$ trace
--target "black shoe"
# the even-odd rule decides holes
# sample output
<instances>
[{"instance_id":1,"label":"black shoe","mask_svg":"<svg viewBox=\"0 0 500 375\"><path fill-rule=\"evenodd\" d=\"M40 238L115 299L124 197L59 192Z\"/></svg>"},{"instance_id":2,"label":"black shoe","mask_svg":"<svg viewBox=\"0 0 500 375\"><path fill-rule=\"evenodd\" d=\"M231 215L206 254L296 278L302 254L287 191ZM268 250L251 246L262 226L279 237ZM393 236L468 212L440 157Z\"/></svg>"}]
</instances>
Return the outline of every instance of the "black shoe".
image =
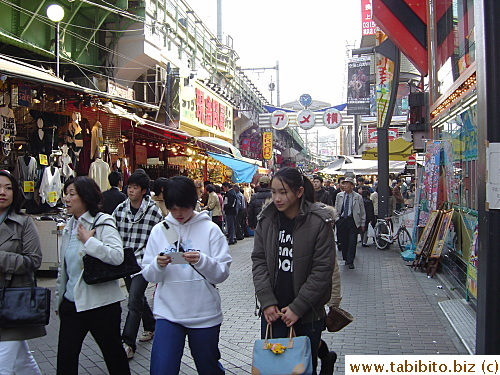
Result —
<instances>
[{"instance_id":1,"label":"black shoe","mask_svg":"<svg viewBox=\"0 0 500 375\"><path fill-rule=\"evenodd\" d=\"M369 247L369 245L362 243L362 247Z\"/></svg>"},{"instance_id":2,"label":"black shoe","mask_svg":"<svg viewBox=\"0 0 500 375\"><path fill-rule=\"evenodd\" d=\"M233 241L235 242L228 242L229 245L232 245L237 243L237 241Z\"/></svg>"},{"instance_id":3,"label":"black shoe","mask_svg":"<svg viewBox=\"0 0 500 375\"><path fill-rule=\"evenodd\" d=\"M337 355L335 351L330 351L326 357L322 359L321 360L321 370L319 374L320 375L333 375L334 369L334 365L337 359Z\"/></svg>"},{"instance_id":4,"label":"black shoe","mask_svg":"<svg viewBox=\"0 0 500 375\"><path fill-rule=\"evenodd\" d=\"M354 264L349 264L348 268L351 269L355 269L355 268Z\"/></svg>"}]
</instances>

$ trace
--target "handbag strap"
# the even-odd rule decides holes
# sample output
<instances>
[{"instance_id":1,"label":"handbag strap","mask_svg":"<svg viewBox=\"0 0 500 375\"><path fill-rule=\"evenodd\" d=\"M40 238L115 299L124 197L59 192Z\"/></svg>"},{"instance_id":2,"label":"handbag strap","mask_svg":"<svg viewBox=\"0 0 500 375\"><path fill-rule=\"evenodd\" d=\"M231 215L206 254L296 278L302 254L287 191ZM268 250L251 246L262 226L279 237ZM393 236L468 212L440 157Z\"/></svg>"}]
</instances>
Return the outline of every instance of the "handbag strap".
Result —
<instances>
[{"instance_id":1,"label":"handbag strap","mask_svg":"<svg viewBox=\"0 0 500 375\"><path fill-rule=\"evenodd\" d=\"M32 260L27 256L23 256L23 263L28 274L30 283L31 293L31 304L33 305L35 302L35 295L36 279L34 275L32 264ZM10 287L12 280L13 273L7 273L4 280L4 284L0 292L0 307L4 308L3 307L6 289Z\"/></svg>"},{"instance_id":2,"label":"handbag strap","mask_svg":"<svg viewBox=\"0 0 500 375\"><path fill-rule=\"evenodd\" d=\"M264 343L263 345L263 349L268 349L267 345L269 339L273 339L272 334L272 324L268 323L266 327L266 333ZM296 337L295 331L292 325L289 329L288 340L289 338L287 348L293 348L294 345L293 338Z\"/></svg>"}]
</instances>

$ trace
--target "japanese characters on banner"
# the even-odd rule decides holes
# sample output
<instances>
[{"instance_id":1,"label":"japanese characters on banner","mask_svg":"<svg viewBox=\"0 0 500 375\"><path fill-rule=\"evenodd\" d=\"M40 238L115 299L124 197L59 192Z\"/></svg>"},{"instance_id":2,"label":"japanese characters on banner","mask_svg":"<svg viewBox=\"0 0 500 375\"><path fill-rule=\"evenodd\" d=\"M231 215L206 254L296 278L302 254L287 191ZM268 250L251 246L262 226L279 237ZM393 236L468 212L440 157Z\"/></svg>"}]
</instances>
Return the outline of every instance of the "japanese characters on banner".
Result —
<instances>
[{"instance_id":1,"label":"japanese characters on banner","mask_svg":"<svg viewBox=\"0 0 500 375\"><path fill-rule=\"evenodd\" d=\"M297 125L303 129L304 130L308 130L314 127L315 123L315 114L311 110L305 109L300 111L299 111L297 115Z\"/></svg>"},{"instance_id":2,"label":"japanese characters on banner","mask_svg":"<svg viewBox=\"0 0 500 375\"><path fill-rule=\"evenodd\" d=\"M347 102L347 115L370 115L370 87L369 83L370 69L370 60L366 58L357 58L349 61L348 66L348 79Z\"/></svg>"},{"instance_id":3,"label":"japanese characters on banner","mask_svg":"<svg viewBox=\"0 0 500 375\"><path fill-rule=\"evenodd\" d=\"M423 185L421 189L420 202L420 218L419 223L422 225L426 225L430 212L437 209L438 195L439 183L440 175L439 171L441 162L441 142L435 141L428 141L426 144L426 152L424 162L424 168L422 178Z\"/></svg>"},{"instance_id":4,"label":"japanese characters on banner","mask_svg":"<svg viewBox=\"0 0 500 375\"><path fill-rule=\"evenodd\" d=\"M227 139L232 140L233 134L233 111L232 106L223 99L203 86L199 83L195 82L194 87L183 87L181 91L180 110L180 121L188 126L194 127L200 130L215 134Z\"/></svg>"},{"instance_id":5,"label":"japanese characters on banner","mask_svg":"<svg viewBox=\"0 0 500 375\"><path fill-rule=\"evenodd\" d=\"M273 133L271 132L263 132L262 135L262 155L263 159L268 160L272 159L273 153Z\"/></svg>"},{"instance_id":6,"label":"japanese characters on banner","mask_svg":"<svg viewBox=\"0 0 500 375\"><path fill-rule=\"evenodd\" d=\"M278 130L282 130L286 128L288 126L289 122L289 118L287 112L281 110L277 110L271 113L271 125L274 129Z\"/></svg>"},{"instance_id":7,"label":"japanese characters on banner","mask_svg":"<svg viewBox=\"0 0 500 375\"><path fill-rule=\"evenodd\" d=\"M361 4L362 10L361 8L362 20L362 36L369 35L374 35L380 30L376 24L372 17L372 0L361 0Z\"/></svg>"},{"instance_id":8,"label":"japanese characters on banner","mask_svg":"<svg viewBox=\"0 0 500 375\"><path fill-rule=\"evenodd\" d=\"M377 118L377 127L382 128L386 117L388 114L388 109L390 100L392 83L394 76L394 62L391 60L378 53L375 53L375 57L376 61L375 65L376 77L376 96ZM378 31L376 34L377 45L379 45L388 38L382 31Z\"/></svg>"},{"instance_id":9,"label":"japanese characters on banner","mask_svg":"<svg viewBox=\"0 0 500 375\"><path fill-rule=\"evenodd\" d=\"M326 110L323 115L323 122L325 126L329 129L335 129L339 127L341 125L342 121L342 117L340 111L334 108L329 108L331 109Z\"/></svg>"}]
</instances>

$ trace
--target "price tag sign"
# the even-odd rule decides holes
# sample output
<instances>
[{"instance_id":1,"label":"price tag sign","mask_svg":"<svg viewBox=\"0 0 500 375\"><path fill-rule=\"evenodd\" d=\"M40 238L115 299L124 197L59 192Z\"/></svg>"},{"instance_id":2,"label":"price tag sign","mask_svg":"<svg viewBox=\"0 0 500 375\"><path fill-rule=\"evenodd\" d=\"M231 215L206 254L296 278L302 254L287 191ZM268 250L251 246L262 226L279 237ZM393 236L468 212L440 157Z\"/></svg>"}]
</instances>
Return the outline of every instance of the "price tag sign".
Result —
<instances>
[{"instance_id":1,"label":"price tag sign","mask_svg":"<svg viewBox=\"0 0 500 375\"><path fill-rule=\"evenodd\" d=\"M48 160L47 155L41 154L39 154L39 159L40 165L48 165Z\"/></svg>"},{"instance_id":2,"label":"price tag sign","mask_svg":"<svg viewBox=\"0 0 500 375\"><path fill-rule=\"evenodd\" d=\"M57 192L53 191L52 191L48 193L48 201L49 203L53 203L57 202Z\"/></svg>"},{"instance_id":3,"label":"price tag sign","mask_svg":"<svg viewBox=\"0 0 500 375\"><path fill-rule=\"evenodd\" d=\"M26 192L34 192L34 181L24 181L23 184L23 191Z\"/></svg>"}]
</instances>

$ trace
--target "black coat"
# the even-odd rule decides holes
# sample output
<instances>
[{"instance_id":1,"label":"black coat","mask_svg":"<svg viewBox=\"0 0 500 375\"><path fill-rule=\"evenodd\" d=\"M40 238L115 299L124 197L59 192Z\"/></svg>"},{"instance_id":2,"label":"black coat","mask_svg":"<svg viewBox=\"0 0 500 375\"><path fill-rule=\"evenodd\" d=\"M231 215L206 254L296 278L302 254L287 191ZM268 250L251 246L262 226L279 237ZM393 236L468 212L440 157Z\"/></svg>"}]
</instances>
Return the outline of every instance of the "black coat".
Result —
<instances>
[{"instance_id":1,"label":"black coat","mask_svg":"<svg viewBox=\"0 0 500 375\"><path fill-rule=\"evenodd\" d=\"M321 189L315 192L316 196L316 202L324 203L324 204L332 206L333 205L329 191L328 191L323 188L321 188Z\"/></svg>"},{"instance_id":2,"label":"black coat","mask_svg":"<svg viewBox=\"0 0 500 375\"><path fill-rule=\"evenodd\" d=\"M126 200L127 196L117 188L113 187L112 188L102 193L103 195L103 212L108 214L112 214L116 207L121 203Z\"/></svg>"},{"instance_id":3,"label":"black coat","mask_svg":"<svg viewBox=\"0 0 500 375\"><path fill-rule=\"evenodd\" d=\"M372 224L372 226L375 226L376 222L376 218L375 218L373 202L369 199L365 198L363 198L364 208L365 206L366 218L366 224L367 226L370 221Z\"/></svg>"},{"instance_id":4,"label":"black coat","mask_svg":"<svg viewBox=\"0 0 500 375\"><path fill-rule=\"evenodd\" d=\"M268 188L260 188L259 191L252 196L248 208L248 225L252 228L256 228L258 215L259 215L266 200L270 199L272 196L271 190Z\"/></svg>"}]
</instances>

